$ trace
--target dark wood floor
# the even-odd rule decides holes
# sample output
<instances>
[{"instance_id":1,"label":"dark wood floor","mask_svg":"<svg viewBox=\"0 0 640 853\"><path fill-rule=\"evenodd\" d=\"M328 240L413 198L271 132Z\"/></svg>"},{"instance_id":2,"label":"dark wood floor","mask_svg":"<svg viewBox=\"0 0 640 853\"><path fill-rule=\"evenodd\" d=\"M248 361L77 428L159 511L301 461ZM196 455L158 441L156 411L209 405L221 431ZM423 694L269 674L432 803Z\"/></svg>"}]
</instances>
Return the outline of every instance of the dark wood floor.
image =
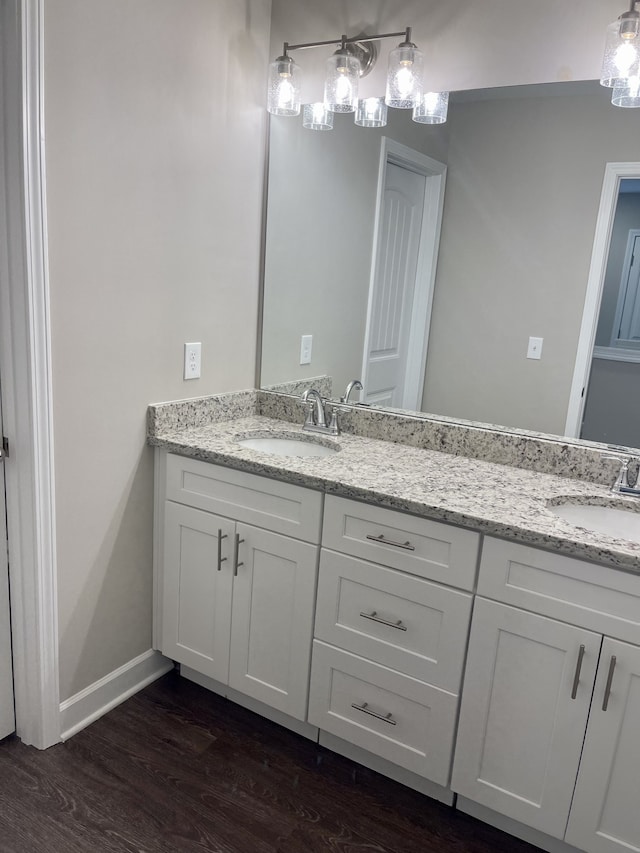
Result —
<instances>
[{"instance_id":1,"label":"dark wood floor","mask_svg":"<svg viewBox=\"0 0 640 853\"><path fill-rule=\"evenodd\" d=\"M5 853L98 853L105 851L252 853L441 853L530 853L536 849L350 762L171 673L65 743L40 753L11 737L0 744L0 852Z\"/></svg>"}]
</instances>

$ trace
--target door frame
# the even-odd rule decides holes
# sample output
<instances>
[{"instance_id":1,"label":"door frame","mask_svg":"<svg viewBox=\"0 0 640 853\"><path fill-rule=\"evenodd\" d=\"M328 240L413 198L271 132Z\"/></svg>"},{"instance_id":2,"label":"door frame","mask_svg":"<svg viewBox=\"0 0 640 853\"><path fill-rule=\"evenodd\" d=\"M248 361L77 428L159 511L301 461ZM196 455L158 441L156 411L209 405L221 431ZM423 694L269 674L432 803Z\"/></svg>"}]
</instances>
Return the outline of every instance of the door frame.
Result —
<instances>
[{"instance_id":1,"label":"door frame","mask_svg":"<svg viewBox=\"0 0 640 853\"><path fill-rule=\"evenodd\" d=\"M426 363L443 210L447 165L383 135L381 142L374 227L362 369L361 373L366 393L366 381L373 309L373 297L377 268L377 264L386 178L387 164L391 163L426 176L424 204L416 273L416 281L427 285L415 289L410 331L406 373L406 384L417 389L419 404L423 394ZM418 405L404 408L419 409Z\"/></svg>"},{"instance_id":2,"label":"door frame","mask_svg":"<svg viewBox=\"0 0 640 853\"><path fill-rule=\"evenodd\" d=\"M625 178L640 178L640 162L612 162L606 164L586 292L582 319L577 348L575 365L569 399L565 430L565 436L579 438L581 429L587 390L590 376L591 366L611 236L614 220L620 182Z\"/></svg>"},{"instance_id":3,"label":"door frame","mask_svg":"<svg viewBox=\"0 0 640 853\"><path fill-rule=\"evenodd\" d=\"M26 743L44 749L60 740L53 449L51 347L47 250L43 104L43 0L0 0L2 51L4 66L4 112L1 125L5 170L5 203L0 214L0 245L6 262L0 265L0 355L5 433L10 441L10 456L5 462L16 724L17 735Z\"/></svg>"}]
</instances>

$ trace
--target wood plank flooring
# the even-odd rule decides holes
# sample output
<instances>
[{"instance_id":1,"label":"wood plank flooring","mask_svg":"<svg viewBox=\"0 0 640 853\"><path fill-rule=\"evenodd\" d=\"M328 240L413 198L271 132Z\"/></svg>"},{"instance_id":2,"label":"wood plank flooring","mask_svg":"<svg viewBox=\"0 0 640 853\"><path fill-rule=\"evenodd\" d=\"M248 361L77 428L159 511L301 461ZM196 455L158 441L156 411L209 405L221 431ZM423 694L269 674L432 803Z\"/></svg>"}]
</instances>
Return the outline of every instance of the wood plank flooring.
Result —
<instances>
[{"instance_id":1,"label":"wood plank flooring","mask_svg":"<svg viewBox=\"0 0 640 853\"><path fill-rule=\"evenodd\" d=\"M170 673L65 743L41 753L11 737L0 744L0 853L135 853L351 853L532 853L537 849L371 772Z\"/></svg>"}]
</instances>

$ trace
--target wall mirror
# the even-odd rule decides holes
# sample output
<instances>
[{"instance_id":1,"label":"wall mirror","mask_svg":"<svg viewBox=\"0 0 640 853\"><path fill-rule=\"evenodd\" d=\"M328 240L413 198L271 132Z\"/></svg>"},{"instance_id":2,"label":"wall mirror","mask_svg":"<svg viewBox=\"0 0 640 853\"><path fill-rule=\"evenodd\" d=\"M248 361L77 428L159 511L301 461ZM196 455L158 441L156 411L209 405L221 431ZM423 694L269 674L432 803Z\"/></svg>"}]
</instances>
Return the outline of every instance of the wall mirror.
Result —
<instances>
[{"instance_id":1,"label":"wall mirror","mask_svg":"<svg viewBox=\"0 0 640 853\"><path fill-rule=\"evenodd\" d=\"M406 111L389 110L389 124L382 130L356 127L351 116L336 116L333 132L309 131L296 119L271 119L270 136L260 387L330 375L338 398L349 380L362 376L369 311L370 282L376 261L376 238L383 138L446 168L438 253L426 323L425 355L420 366L420 394L411 409L431 415L575 438L582 428L567 429L569 406L580 341L606 164L638 161L639 111L612 108L606 89L587 81L452 94L448 123L438 126L417 126ZM625 436L602 424L584 438L635 447L640 446L640 409L625 409ZM640 300L603 301L603 312L618 312L620 335L634 334L640 324ZM640 362L600 358L601 322L589 345L589 362L607 365L604 381L617 362L635 380ZM312 336L310 356L301 357L301 336ZM625 232L623 257L613 264L620 279L629 237ZM594 405L585 383L585 423ZM613 241L611 224L605 235L606 250ZM619 348L638 355L637 344ZM640 219L625 229L640 231ZM379 394L373 404L390 404Z\"/></svg>"}]
</instances>

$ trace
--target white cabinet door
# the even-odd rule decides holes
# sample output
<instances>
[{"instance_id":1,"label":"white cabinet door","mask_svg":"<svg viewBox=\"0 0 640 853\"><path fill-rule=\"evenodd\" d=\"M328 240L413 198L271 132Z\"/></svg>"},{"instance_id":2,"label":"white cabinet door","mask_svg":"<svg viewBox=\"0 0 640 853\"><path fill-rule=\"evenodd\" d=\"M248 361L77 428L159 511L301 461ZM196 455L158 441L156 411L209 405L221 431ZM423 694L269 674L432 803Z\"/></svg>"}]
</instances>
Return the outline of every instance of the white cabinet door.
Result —
<instances>
[{"instance_id":1,"label":"white cabinet door","mask_svg":"<svg viewBox=\"0 0 640 853\"><path fill-rule=\"evenodd\" d=\"M165 514L162 642L161 651L167 656L223 683L227 683L230 640L232 588L233 581L232 548L235 525L230 520L167 500Z\"/></svg>"},{"instance_id":2,"label":"white cabinet door","mask_svg":"<svg viewBox=\"0 0 640 853\"><path fill-rule=\"evenodd\" d=\"M4 471L0 460L0 740L14 731L15 726L11 640L8 574L6 521L5 510L5 490ZM0 437L2 433L2 414L0 410Z\"/></svg>"},{"instance_id":3,"label":"white cabinet door","mask_svg":"<svg viewBox=\"0 0 640 853\"><path fill-rule=\"evenodd\" d=\"M318 552L316 546L243 524L236 524L236 534L238 541L237 554L234 558L238 565L233 587L232 634L229 685L297 719L305 720L306 716Z\"/></svg>"},{"instance_id":4,"label":"white cabinet door","mask_svg":"<svg viewBox=\"0 0 640 853\"><path fill-rule=\"evenodd\" d=\"M629 853L640 850L640 648L605 638L603 646L585 744L566 836L567 842L591 853ZM608 703L603 702L608 693Z\"/></svg>"},{"instance_id":5,"label":"white cabinet door","mask_svg":"<svg viewBox=\"0 0 640 853\"><path fill-rule=\"evenodd\" d=\"M557 838L564 837L584 737L601 641L601 635L477 597L474 611L451 787L456 792L489 808Z\"/></svg>"}]
</instances>

